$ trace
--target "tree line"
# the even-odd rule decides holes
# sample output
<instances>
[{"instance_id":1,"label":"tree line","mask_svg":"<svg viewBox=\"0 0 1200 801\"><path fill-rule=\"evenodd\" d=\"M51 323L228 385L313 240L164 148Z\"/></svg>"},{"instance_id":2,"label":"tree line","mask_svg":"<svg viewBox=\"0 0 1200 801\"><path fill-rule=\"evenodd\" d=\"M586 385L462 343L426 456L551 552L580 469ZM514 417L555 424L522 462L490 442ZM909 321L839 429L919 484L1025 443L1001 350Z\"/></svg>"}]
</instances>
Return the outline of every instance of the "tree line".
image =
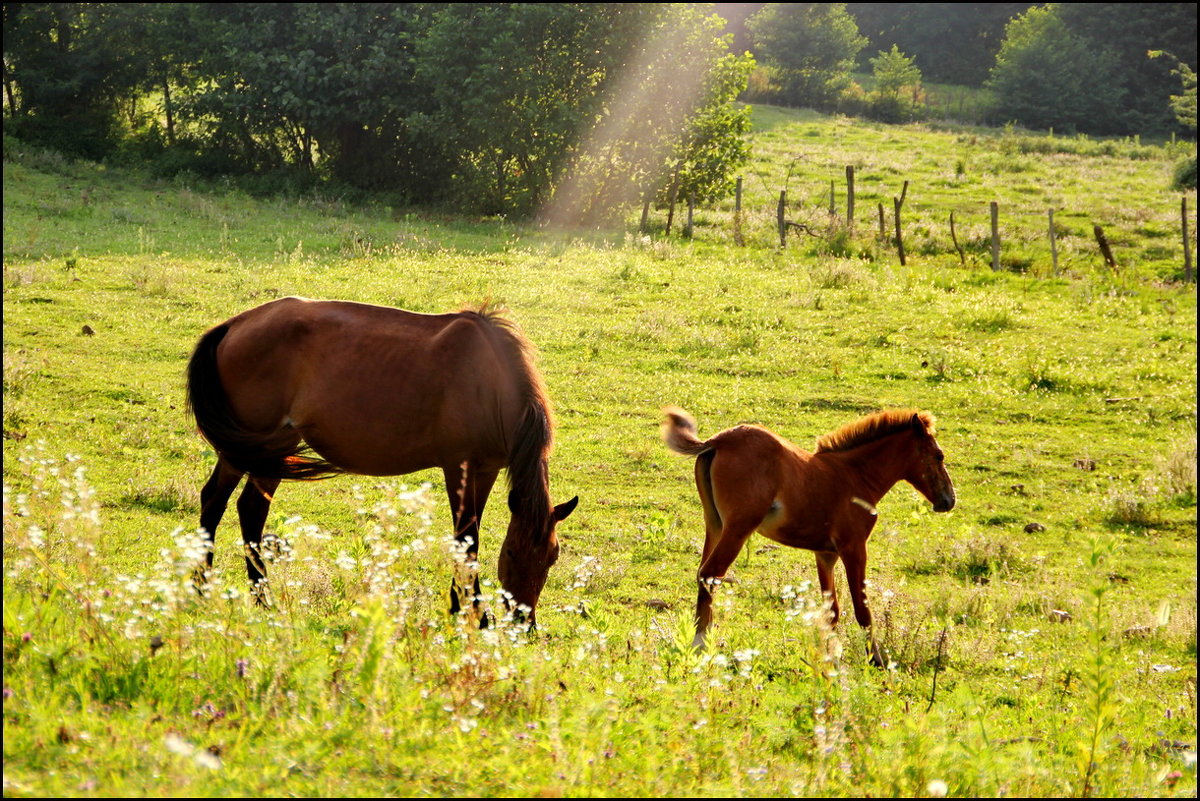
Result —
<instances>
[{"instance_id":1,"label":"tree line","mask_svg":"<svg viewBox=\"0 0 1200 801\"><path fill-rule=\"evenodd\" d=\"M1173 97L1187 94L1187 69L1194 73L1197 49L1197 5L1168 3L990 3L791 3L783 4L728 4L728 12L736 15L735 36L770 72L770 82L758 85L757 99L865 115L891 122L921 116L921 80L988 89L985 121L995 124L1015 123L1031 128L1100 135L1158 136L1195 131L1178 115ZM866 93L854 79L854 72L874 72L876 89ZM899 102L901 88L908 102ZM1160 51L1170 58L1155 58Z\"/></svg>"},{"instance_id":2,"label":"tree line","mask_svg":"<svg viewBox=\"0 0 1200 801\"><path fill-rule=\"evenodd\" d=\"M747 160L748 111L736 98L852 113L892 122L920 117L923 79L975 86L990 90L989 121L1092 134L1157 135L1195 131L1195 4L972 4L360 3L46 3L5 3L2 11L5 136L91 159L128 159L165 175L252 176L267 190L328 182L414 204L441 203L484 214L541 215L566 222L598 223L629 202L707 201L731 193L737 169ZM874 73L868 92L853 77L865 69Z\"/></svg>"},{"instance_id":3,"label":"tree line","mask_svg":"<svg viewBox=\"0 0 1200 801\"><path fill-rule=\"evenodd\" d=\"M626 202L645 197L689 196L702 200L730 192L734 172L747 159L748 110L734 103L754 62L751 57L730 54L721 19L690 4L250 3L236 4L8 3L4 5L5 135L91 159L129 157L167 174L185 171L202 176L253 174L287 182L329 181L413 203L441 202L484 214L549 214L574 223L598 222Z\"/></svg>"}]
</instances>

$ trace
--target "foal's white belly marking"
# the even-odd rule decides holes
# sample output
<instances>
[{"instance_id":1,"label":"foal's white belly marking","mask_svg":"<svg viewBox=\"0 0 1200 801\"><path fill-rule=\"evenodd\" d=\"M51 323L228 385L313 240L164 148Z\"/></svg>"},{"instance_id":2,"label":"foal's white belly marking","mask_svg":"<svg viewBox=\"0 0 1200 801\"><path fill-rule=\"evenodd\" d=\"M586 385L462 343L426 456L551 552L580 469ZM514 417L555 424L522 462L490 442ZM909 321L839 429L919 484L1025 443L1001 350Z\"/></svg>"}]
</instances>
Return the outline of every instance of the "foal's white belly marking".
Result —
<instances>
[{"instance_id":1,"label":"foal's white belly marking","mask_svg":"<svg viewBox=\"0 0 1200 801\"><path fill-rule=\"evenodd\" d=\"M875 506L863 499L857 496L851 497L851 502L865 510L872 516L878 516L878 512Z\"/></svg>"}]
</instances>

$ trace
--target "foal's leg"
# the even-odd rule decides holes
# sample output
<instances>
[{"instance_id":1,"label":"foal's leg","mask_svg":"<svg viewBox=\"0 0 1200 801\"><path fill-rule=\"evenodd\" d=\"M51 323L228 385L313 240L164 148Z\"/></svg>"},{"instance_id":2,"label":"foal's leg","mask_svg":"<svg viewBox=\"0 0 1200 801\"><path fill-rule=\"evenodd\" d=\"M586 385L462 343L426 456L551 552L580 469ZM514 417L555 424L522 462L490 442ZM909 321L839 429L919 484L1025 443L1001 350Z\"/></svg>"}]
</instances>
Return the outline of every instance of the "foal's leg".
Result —
<instances>
[{"instance_id":1,"label":"foal's leg","mask_svg":"<svg viewBox=\"0 0 1200 801\"><path fill-rule=\"evenodd\" d=\"M875 639L872 627L872 615L867 602L865 591L865 569L867 557L866 539L864 537L841 554L847 574L847 580L857 622L867 633L872 664L878 667L886 667L887 663L882 651Z\"/></svg>"},{"instance_id":2,"label":"foal's leg","mask_svg":"<svg viewBox=\"0 0 1200 801\"><path fill-rule=\"evenodd\" d=\"M498 471L473 468L465 464L443 470L454 523L455 538L464 549L465 561L461 570L456 567L450 590L450 614L458 614L469 600L473 609L478 610L480 592L477 556L479 541L479 522L491 490L498 476ZM487 627L487 618L485 614L480 620L481 627Z\"/></svg>"},{"instance_id":3,"label":"foal's leg","mask_svg":"<svg viewBox=\"0 0 1200 801\"><path fill-rule=\"evenodd\" d=\"M264 528L273 495L280 482L279 478L260 478L251 476L238 500L237 505L244 546L247 572L252 594L257 604L264 606L269 605L269 598L266 591L265 565L262 558L260 546Z\"/></svg>"},{"instance_id":4,"label":"foal's leg","mask_svg":"<svg viewBox=\"0 0 1200 801\"><path fill-rule=\"evenodd\" d=\"M837 552L821 551L815 552L819 584L823 597L828 598L831 612L830 625L835 626L839 618L839 607L834 580L834 568L839 558Z\"/></svg>"},{"instance_id":5,"label":"foal's leg","mask_svg":"<svg viewBox=\"0 0 1200 801\"><path fill-rule=\"evenodd\" d=\"M705 524L705 538L701 558L701 564L708 559L720 537L723 523L713 495L710 471L714 452L710 451L699 456L695 464L695 476L698 493L701 500Z\"/></svg>"},{"instance_id":6,"label":"foal's leg","mask_svg":"<svg viewBox=\"0 0 1200 801\"><path fill-rule=\"evenodd\" d=\"M712 622L712 590L717 580L723 578L750 536L761 522L761 518L742 518L727 519L715 544L704 558L698 572L698 591L696 613L696 633L693 642L694 649L704 647L706 633Z\"/></svg>"},{"instance_id":7,"label":"foal's leg","mask_svg":"<svg viewBox=\"0 0 1200 801\"><path fill-rule=\"evenodd\" d=\"M213 566L215 532L226 510L228 501L244 474L230 465L223 459L219 458L216 466L200 493L201 506L200 525L207 547L204 565L197 567L193 575L193 582L199 592L207 583L207 575Z\"/></svg>"}]
</instances>

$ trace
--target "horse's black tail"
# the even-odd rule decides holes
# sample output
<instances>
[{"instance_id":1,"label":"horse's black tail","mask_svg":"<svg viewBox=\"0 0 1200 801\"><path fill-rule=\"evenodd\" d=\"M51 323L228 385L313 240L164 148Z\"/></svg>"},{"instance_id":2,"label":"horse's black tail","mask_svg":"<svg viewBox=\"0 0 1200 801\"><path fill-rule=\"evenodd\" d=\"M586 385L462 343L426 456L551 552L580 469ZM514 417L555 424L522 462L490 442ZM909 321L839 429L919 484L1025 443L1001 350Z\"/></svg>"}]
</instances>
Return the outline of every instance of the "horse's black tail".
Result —
<instances>
[{"instance_id":1,"label":"horse's black tail","mask_svg":"<svg viewBox=\"0 0 1200 801\"><path fill-rule=\"evenodd\" d=\"M230 329L225 323L211 329L201 337L189 361L187 371L187 406L196 421L199 431L225 461L237 469L256 477L306 480L326 477L343 471L327 461L302 455L308 449L292 430L282 429L272 432L259 432L248 429L237 419L223 387L217 367L217 348Z\"/></svg>"}]
</instances>

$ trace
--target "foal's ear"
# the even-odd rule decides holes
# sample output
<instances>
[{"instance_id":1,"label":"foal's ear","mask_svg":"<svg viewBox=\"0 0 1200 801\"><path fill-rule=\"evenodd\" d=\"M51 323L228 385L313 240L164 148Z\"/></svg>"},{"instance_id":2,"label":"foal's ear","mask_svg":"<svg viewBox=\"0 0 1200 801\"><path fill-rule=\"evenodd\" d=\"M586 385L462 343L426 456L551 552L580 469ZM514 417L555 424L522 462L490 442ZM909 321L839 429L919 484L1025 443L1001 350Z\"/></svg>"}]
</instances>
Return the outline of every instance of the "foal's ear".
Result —
<instances>
[{"instance_id":1,"label":"foal's ear","mask_svg":"<svg viewBox=\"0 0 1200 801\"><path fill-rule=\"evenodd\" d=\"M911 426L914 431L920 434L927 434L927 429L924 423L921 419L919 413L914 413L911 419Z\"/></svg>"},{"instance_id":2,"label":"foal's ear","mask_svg":"<svg viewBox=\"0 0 1200 801\"><path fill-rule=\"evenodd\" d=\"M559 522L567 518L574 510L578 504L579 498L576 496L569 501L561 504L553 508L553 516L555 520Z\"/></svg>"}]
</instances>

